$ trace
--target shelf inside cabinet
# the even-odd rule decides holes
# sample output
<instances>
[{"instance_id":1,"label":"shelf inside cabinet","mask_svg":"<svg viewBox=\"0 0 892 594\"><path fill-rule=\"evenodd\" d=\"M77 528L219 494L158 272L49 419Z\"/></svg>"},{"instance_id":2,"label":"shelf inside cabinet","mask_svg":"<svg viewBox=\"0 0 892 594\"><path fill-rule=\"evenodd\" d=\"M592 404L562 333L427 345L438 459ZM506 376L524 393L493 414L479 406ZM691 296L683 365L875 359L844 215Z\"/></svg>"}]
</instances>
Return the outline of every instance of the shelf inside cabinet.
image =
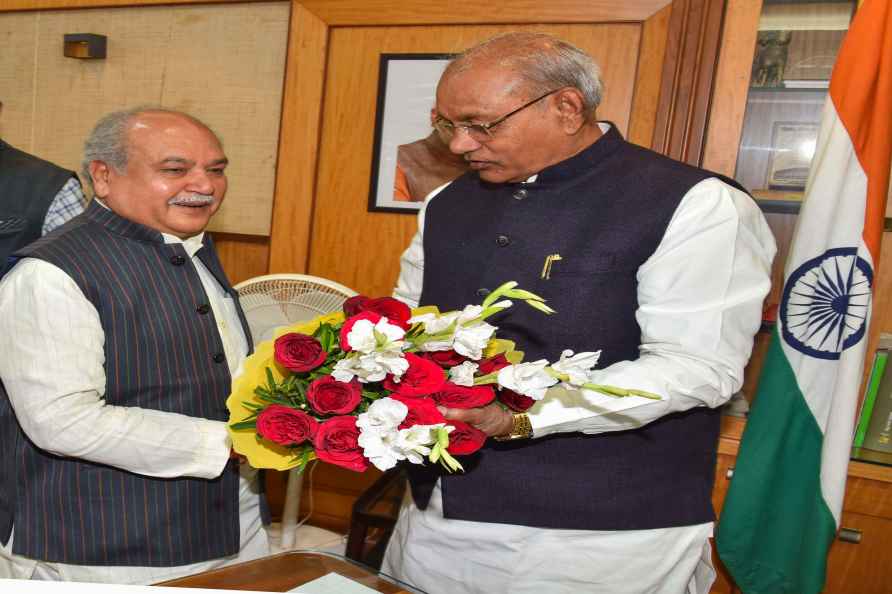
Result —
<instances>
[{"instance_id":1,"label":"shelf inside cabinet","mask_svg":"<svg viewBox=\"0 0 892 594\"><path fill-rule=\"evenodd\" d=\"M763 212L783 214L796 214L799 212L803 196L803 192L765 189L760 189L756 190L752 190L751 193Z\"/></svg>"},{"instance_id":2,"label":"shelf inside cabinet","mask_svg":"<svg viewBox=\"0 0 892 594\"><path fill-rule=\"evenodd\" d=\"M760 94L763 93L796 93L820 91L827 91L829 87L829 80L816 80L814 81L795 81L795 83L791 81L786 84L791 86L765 86L761 87L755 86L749 86L750 93Z\"/></svg>"}]
</instances>

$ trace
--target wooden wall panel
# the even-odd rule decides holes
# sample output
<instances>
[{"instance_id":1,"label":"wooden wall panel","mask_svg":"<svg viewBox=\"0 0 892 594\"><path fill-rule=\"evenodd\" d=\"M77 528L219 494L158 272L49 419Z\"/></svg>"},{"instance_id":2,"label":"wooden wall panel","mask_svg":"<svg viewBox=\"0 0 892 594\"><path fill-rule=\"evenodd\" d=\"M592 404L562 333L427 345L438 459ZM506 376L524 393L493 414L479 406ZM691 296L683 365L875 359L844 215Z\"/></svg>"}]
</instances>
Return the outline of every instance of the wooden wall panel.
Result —
<instances>
[{"instance_id":1,"label":"wooden wall panel","mask_svg":"<svg viewBox=\"0 0 892 594\"><path fill-rule=\"evenodd\" d=\"M269 238L258 236L252 236L221 233L213 233L213 237L221 262L230 282L234 285L250 278L267 274L269 254Z\"/></svg>"},{"instance_id":2,"label":"wooden wall panel","mask_svg":"<svg viewBox=\"0 0 892 594\"><path fill-rule=\"evenodd\" d=\"M448 4L437 0L293 0L294 4L304 6L329 26L357 25L414 25L476 23L497 21L507 23L550 22L554 23L619 22L639 21L647 18L673 0L627 0L619 4L613 0L552 0L546 4L536 0L512 0L495 5L469 0L451 0ZM0 6L0 10L40 10L62 8L129 6L134 5L220 4L236 2L255 2L259 0L5 0Z\"/></svg>"},{"instance_id":3,"label":"wooden wall panel","mask_svg":"<svg viewBox=\"0 0 892 594\"><path fill-rule=\"evenodd\" d=\"M473 24L491 22L523 24L530 23L533 18L539 23L563 23L637 21L643 20L668 4L671 0L639 0L620 2L609 0L551 0L544 2L537 0L514 0L496 4L484 3L474 0L451 0L447 7L438 0L397 1L389 0L361 0L362 10L357 10L357 0L301 0L304 5L327 22L340 25L442 24Z\"/></svg>"},{"instance_id":4,"label":"wooden wall panel","mask_svg":"<svg viewBox=\"0 0 892 594\"><path fill-rule=\"evenodd\" d=\"M0 100L3 104L3 109L0 115L0 138L12 145L27 152L32 152L32 109L35 55L34 48L39 17L39 13L10 13L0 15Z\"/></svg>"},{"instance_id":5,"label":"wooden wall panel","mask_svg":"<svg viewBox=\"0 0 892 594\"><path fill-rule=\"evenodd\" d=\"M726 25L723 31L713 97L712 112L707 133L702 164L704 168L732 177L734 176L746 105L762 0L728 0L725 18Z\"/></svg>"},{"instance_id":6,"label":"wooden wall panel","mask_svg":"<svg viewBox=\"0 0 892 594\"><path fill-rule=\"evenodd\" d=\"M92 127L103 114L126 107L145 104L159 104L165 69L165 48L171 27L171 14L152 8L62 11L40 13L38 33L34 48L37 56L34 73L35 85L31 116L34 129L33 153L78 172L83 153L83 142ZM108 36L108 57L103 60L76 60L62 55L63 34L82 32L96 33Z\"/></svg>"},{"instance_id":7,"label":"wooden wall panel","mask_svg":"<svg viewBox=\"0 0 892 594\"><path fill-rule=\"evenodd\" d=\"M858 544L835 540L831 547L827 562L827 577L823 594L884 594L890 592L890 550L892 550L892 523L889 519L844 512L841 519L841 526L861 533L861 540Z\"/></svg>"},{"instance_id":8,"label":"wooden wall panel","mask_svg":"<svg viewBox=\"0 0 892 594\"><path fill-rule=\"evenodd\" d=\"M675 159L694 165L699 165L701 160L720 42L725 1L721 0L678 0L672 4L668 41L661 83L660 102L653 143L653 149Z\"/></svg>"},{"instance_id":9,"label":"wooden wall panel","mask_svg":"<svg viewBox=\"0 0 892 594\"><path fill-rule=\"evenodd\" d=\"M589 51L602 66L607 91L598 117L613 120L624 133L628 127L641 28L638 24L593 25L417 27L341 28L332 30L329 46L329 71L326 88L310 258L310 273L335 280L361 292L373 295L389 295L398 274L399 256L418 226L414 215L366 212L371 164L374 111L377 89L379 52L418 52L441 53L457 52L486 37L509 30L528 29L553 33Z\"/></svg>"},{"instance_id":10,"label":"wooden wall panel","mask_svg":"<svg viewBox=\"0 0 892 594\"><path fill-rule=\"evenodd\" d=\"M270 254L269 273L285 272L306 273L308 264L312 213L315 191L318 148L327 47L328 26L298 3L292 9L289 39L289 56L286 67L276 186L275 215L272 221L271 244L275 247Z\"/></svg>"},{"instance_id":11,"label":"wooden wall panel","mask_svg":"<svg viewBox=\"0 0 892 594\"><path fill-rule=\"evenodd\" d=\"M0 72L15 72L15 84L2 87L3 100L15 107L3 117L16 117L16 128L9 136L15 142L28 131L32 141L24 149L74 170L79 169L84 138L100 116L111 111L143 104L159 105L186 110L207 121L222 137L231 161L229 198L212 223L211 229L259 235L269 234L290 6L288 1L220 6L141 7L1 14L0 22L21 23L23 33L33 21L35 30L28 43L5 46L0 54ZM78 60L64 57L61 49L64 33L91 32L108 36L108 58L103 60Z\"/></svg>"},{"instance_id":12,"label":"wooden wall panel","mask_svg":"<svg viewBox=\"0 0 892 594\"><path fill-rule=\"evenodd\" d=\"M628 134L628 141L650 148L653 140L658 108L661 85L661 76L666 49L671 10L671 6L667 6L645 21L643 25L641 48L639 53L632 111Z\"/></svg>"},{"instance_id":13,"label":"wooden wall panel","mask_svg":"<svg viewBox=\"0 0 892 594\"><path fill-rule=\"evenodd\" d=\"M160 96L160 104L174 106L211 121L223 141L230 161L228 175L230 183L227 202L215 216L210 227L214 230L253 235L269 235L273 200L290 8L286 1L258 4L237 4L220 7L199 6L159 9L171 13L171 24L167 41L167 58Z\"/></svg>"}]
</instances>

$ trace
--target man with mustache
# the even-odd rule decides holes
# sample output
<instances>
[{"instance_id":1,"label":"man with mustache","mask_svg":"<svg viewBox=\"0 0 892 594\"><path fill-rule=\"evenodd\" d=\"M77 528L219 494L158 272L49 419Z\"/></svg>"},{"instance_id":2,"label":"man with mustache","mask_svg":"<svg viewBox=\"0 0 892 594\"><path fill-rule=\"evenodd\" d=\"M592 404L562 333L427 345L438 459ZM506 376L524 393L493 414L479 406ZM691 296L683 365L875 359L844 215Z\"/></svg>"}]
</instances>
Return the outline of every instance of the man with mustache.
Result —
<instances>
[{"instance_id":1,"label":"man with mustache","mask_svg":"<svg viewBox=\"0 0 892 594\"><path fill-rule=\"evenodd\" d=\"M625 142L615 125L595 119L602 89L598 65L578 48L545 34L513 33L476 45L448 65L437 88L438 129L450 138L449 149L466 157L472 170L429 199L420 214L420 230L404 255L396 295L408 302L458 310L510 279L543 297L557 313L547 318L531 308L513 307L493 319L503 337L515 340L528 361L559 359L563 350L603 352L591 382L659 393L661 400L630 399L631 408L610 415L595 397L556 389L523 413L492 404L478 409L446 409L445 417L466 421L498 439L463 464L467 472L441 476L410 464L413 503L402 508L382 569L432 594L510 592L514 593L707 594L714 576L708 545L713 519L711 495L721 405L740 387L769 285L774 239L758 207L736 183Z\"/></svg>"},{"instance_id":2,"label":"man with mustache","mask_svg":"<svg viewBox=\"0 0 892 594\"><path fill-rule=\"evenodd\" d=\"M18 261L0 284L0 452L0 577L123 583L152 583L268 554L268 541L261 522L256 473L231 459L225 403L231 381L250 349L250 334L235 293L225 275L205 228L225 197L227 160L218 137L203 123L187 114L162 109L142 108L109 114L100 120L85 143L84 172L96 195L86 211L60 231L14 253Z\"/></svg>"}]
</instances>

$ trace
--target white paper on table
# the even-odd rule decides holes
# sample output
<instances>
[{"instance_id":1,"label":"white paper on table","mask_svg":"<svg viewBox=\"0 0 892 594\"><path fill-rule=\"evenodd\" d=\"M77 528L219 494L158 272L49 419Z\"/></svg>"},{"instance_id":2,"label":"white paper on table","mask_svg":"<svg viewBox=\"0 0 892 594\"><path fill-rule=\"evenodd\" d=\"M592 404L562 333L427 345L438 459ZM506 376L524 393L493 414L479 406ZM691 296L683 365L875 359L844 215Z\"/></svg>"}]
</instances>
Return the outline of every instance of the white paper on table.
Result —
<instances>
[{"instance_id":1,"label":"white paper on table","mask_svg":"<svg viewBox=\"0 0 892 594\"><path fill-rule=\"evenodd\" d=\"M301 594L378 594L377 591L347 578L336 573L329 573L325 575L288 591Z\"/></svg>"}]
</instances>

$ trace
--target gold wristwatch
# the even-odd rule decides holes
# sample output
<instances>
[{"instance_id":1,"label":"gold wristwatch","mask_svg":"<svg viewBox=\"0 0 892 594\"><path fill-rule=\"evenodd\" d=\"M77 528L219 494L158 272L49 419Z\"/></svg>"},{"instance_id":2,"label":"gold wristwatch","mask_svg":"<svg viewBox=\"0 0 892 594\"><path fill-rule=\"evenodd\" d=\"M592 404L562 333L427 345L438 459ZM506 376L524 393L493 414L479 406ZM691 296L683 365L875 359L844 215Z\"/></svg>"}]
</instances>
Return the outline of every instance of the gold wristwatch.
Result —
<instances>
[{"instance_id":1,"label":"gold wristwatch","mask_svg":"<svg viewBox=\"0 0 892 594\"><path fill-rule=\"evenodd\" d=\"M508 435L496 436L493 438L498 441L507 441L521 439L527 439L532 437L533 432L531 422L529 416L525 413L515 413L512 415L513 421L513 425L512 430Z\"/></svg>"}]
</instances>

